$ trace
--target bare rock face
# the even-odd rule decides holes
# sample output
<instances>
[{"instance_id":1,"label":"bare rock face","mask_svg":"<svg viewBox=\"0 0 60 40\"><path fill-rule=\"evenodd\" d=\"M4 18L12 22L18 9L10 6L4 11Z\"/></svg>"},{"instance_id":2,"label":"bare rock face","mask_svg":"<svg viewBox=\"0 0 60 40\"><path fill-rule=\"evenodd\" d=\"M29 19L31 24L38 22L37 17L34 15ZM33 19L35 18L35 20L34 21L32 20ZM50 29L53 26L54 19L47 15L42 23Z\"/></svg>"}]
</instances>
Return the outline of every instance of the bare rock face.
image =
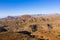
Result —
<instances>
[{"instance_id":1,"label":"bare rock face","mask_svg":"<svg viewBox=\"0 0 60 40\"><path fill-rule=\"evenodd\" d=\"M29 15L23 15L19 17L18 16L18 20L22 21L23 22L31 22L35 21L34 17L33 17Z\"/></svg>"}]
</instances>

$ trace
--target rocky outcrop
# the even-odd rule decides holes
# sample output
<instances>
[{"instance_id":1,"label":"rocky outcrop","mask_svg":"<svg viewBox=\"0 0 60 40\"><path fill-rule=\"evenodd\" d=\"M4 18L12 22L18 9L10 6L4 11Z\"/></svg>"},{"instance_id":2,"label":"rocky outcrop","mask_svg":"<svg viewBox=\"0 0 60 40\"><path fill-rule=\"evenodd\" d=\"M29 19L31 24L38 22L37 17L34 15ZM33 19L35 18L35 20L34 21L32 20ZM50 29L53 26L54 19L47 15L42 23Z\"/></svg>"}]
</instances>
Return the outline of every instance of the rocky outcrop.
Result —
<instances>
[{"instance_id":1,"label":"rocky outcrop","mask_svg":"<svg viewBox=\"0 0 60 40\"><path fill-rule=\"evenodd\" d=\"M6 32L8 30L4 28L5 27L0 27L0 32Z\"/></svg>"}]
</instances>

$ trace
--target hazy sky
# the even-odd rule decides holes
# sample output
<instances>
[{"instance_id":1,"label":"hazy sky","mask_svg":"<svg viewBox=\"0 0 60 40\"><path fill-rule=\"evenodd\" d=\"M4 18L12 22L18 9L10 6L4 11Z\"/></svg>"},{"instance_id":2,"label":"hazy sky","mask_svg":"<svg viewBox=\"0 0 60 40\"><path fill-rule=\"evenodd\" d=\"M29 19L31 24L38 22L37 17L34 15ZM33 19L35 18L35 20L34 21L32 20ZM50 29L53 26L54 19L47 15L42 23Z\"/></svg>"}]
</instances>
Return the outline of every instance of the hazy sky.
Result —
<instances>
[{"instance_id":1,"label":"hazy sky","mask_svg":"<svg viewBox=\"0 0 60 40\"><path fill-rule=\"evenodd\" d=\"M0 0L0 18L3 17L9 16L9 15L13 16L25 14L42 14L55 13L60 13L60 0Z\"/></svg>"}]
</instances>

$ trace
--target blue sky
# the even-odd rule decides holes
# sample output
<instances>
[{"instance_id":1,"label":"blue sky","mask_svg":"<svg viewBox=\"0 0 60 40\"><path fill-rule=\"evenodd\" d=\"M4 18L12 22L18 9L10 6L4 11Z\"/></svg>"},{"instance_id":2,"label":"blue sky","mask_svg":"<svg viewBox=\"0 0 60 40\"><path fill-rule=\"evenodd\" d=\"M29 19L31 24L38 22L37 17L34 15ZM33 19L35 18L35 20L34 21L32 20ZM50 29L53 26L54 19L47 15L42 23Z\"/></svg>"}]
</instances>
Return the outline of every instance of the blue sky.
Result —
<instances>
[{"instance_id":1,"label":"blue sky","mask_svg":"<svg viewBox=\"0 0 60 40\"><path fill-rule=\"evenodd\" d=\"M45 14L56 13L60 13L60 0L0 0L0 18L2 18L8 16L16 16L26 14Z\"/></svg>"}]
</instances>

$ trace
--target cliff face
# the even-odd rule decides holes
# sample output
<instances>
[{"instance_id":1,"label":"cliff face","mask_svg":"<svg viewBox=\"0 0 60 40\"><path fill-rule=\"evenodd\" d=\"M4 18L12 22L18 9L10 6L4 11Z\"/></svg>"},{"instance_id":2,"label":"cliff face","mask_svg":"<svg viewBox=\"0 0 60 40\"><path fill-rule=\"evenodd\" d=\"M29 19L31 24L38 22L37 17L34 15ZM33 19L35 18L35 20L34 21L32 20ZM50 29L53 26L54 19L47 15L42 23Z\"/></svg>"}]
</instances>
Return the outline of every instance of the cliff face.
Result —
<instances>
[{"instance_id":1,"label":"cliff face","mask_svg":"<svg viewBox=\"0 0 60 40\"><path fill-rule=\"evenodd\" d=\"M28 36L35 35L33 37L35 36L35 38L38 38L36 40L38 40L38 39L41 40L42 39L42 40L59 40L60 39L60 36L59 35L60 35L60 15L56 15L56 14L55 15L46 15L46 16L30 16L30 15L23 15L17 18L14 18L14 17L12 19L11 18L10 19L8 18L5 20L3 19L2 21L0 21L0 28L2 28L2 29L0 29L0 33L7 32L7 33L9 34L9 33L23 33L23 34L29 34ZM6 30L6 31L3 31ZM5 29L3 30L3 29ZM10 32L8 33L8 32ZM30 33L30 34L29 33ZM39 38L40 38L40 39Z\"/></svg>"}]
</instances>

